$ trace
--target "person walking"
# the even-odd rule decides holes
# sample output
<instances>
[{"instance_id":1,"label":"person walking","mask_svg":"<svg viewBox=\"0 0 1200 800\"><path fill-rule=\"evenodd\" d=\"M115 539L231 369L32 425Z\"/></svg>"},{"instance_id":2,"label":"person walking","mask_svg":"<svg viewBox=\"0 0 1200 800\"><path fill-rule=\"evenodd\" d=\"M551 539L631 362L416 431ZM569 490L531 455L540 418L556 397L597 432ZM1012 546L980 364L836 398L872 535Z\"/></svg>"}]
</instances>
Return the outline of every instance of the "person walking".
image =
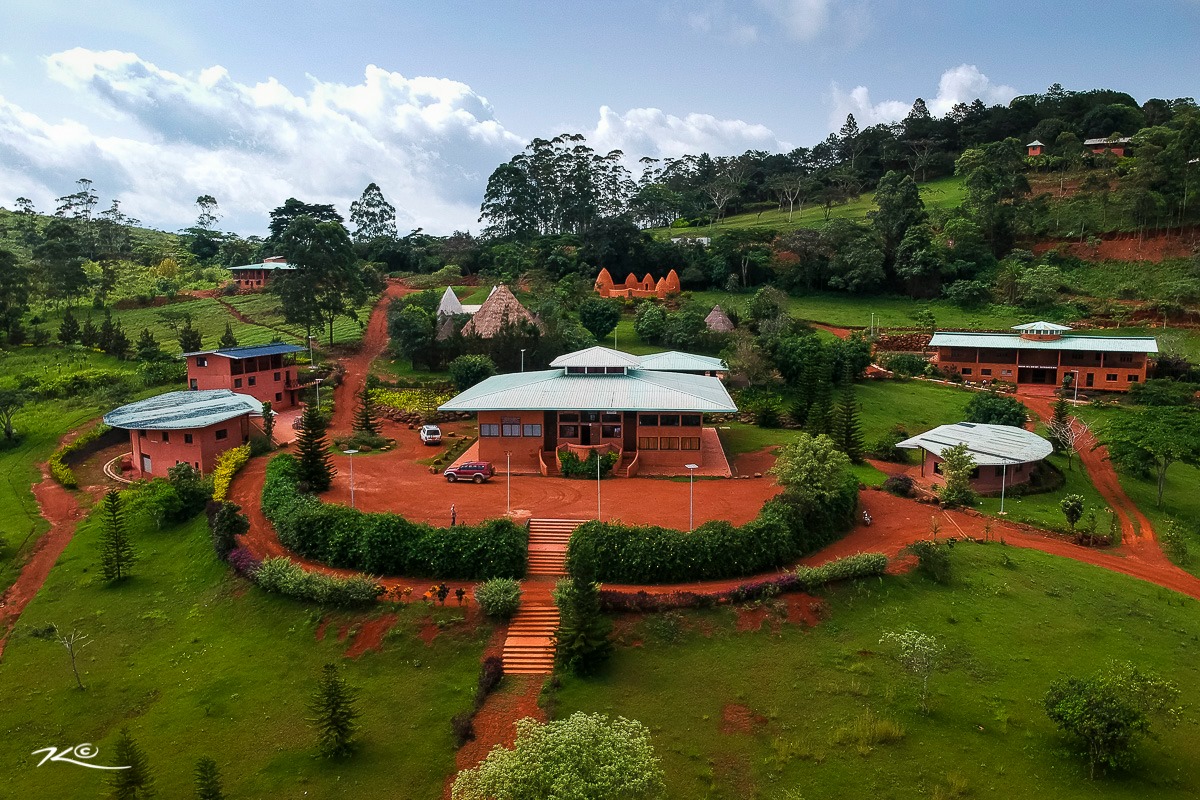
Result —
<instances>
[{"instance_id":1,"label":"person walking","mask_svg":"<svg viewBox=\"0 0 1200 800\"><path fill-rule=\"evenodd\" d=\"M452 503L450 511L450 524L453 528L456 524L456 507Z\"/></svg>"}]
</instances>

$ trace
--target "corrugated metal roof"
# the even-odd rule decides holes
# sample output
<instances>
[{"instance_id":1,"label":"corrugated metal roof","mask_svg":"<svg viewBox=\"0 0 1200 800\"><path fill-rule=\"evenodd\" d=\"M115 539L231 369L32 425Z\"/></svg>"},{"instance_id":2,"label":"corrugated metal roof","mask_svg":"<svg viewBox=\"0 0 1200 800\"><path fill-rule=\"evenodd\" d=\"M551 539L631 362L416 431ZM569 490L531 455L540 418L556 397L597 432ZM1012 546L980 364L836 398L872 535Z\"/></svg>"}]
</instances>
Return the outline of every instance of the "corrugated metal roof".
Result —
<instances>
[{"instance_id":1,"label":"corrugated metal roof","mask_svg":"<svg viewBox=\"0 0 1200 800\"><path fill-rule=\"evenodd\" d=\"M437 309L437 314L450 316L465 313L464 308L457 296L453 291L451 287L446 287Z\"/></svg>"},{"instance_id":2,"label":"corrugated metal roof","mask_svg":"<svg viewBox=\"0 0 1200 800\"><path fill-rule=\"evenodd\" d=\"M552 361L550 366L563 368L570 367L638 367L640 363L639 357L634 355L601 346L595 346L582 350L573 352L559 356Z\"/></svg>"},{"instance_id":3,"label":"corrugated metal roof","mask_svg":"<svg viewBox=\"0 0 1200 800\"><path fill-rule=\"evenodd\" d=\"M565 375L561 368L534 372L512 373L490 377L440 406L440 410L466 412L520 410L597 410L731 412L738 410L722 383L714 377L635 369L623 374L593 375Z\"/></svg>"},{"instance_id":4,"label":"corrugated metal roof","mask_svg":"<svg viewBox=\"0 0 1200 800\"><path fill-rule=\"evenodd\" d=\"M1124 144L1131 143L1132 137L1118 137L1116 138L1092 138L1084 140L1083 145L1085 146Z\"/></svg>"},{"instance_id":5,"label":"corrugated metal roof","mask_svg":"<svg viewBox=\"0 0 1200 800\"><path fill-rule=\"evenodd\" d=\"M1095 336L1074 334L1051 340L1036 340L1024 339L1018 334L954 332L938 332L931 338L929 345L935 347L975 347L1005 349L1088 351L1133 353L1158 353L1157 340L1153 337L1121 337Z\"/></svg>"},{"instance_id":6,"label":"corrugated metal roof","mask_svg":"<svg viewBox=\"0 0 1200 800\"><path fill-rule=\"evenodd\" d=\"M965 443L977 466L995 466L1039 461L1051 454L1053 447L1049 441L1033 433L1017 427L976 423L962 422L941 426L898 443L896 447L908 449L920 448L939 456L948 448Z\"/></svg>"},{"instance_id":7,"label":"corrugated metal roof","mask_svg":"<svg viewBox=\"0 0 1200 800\"><path fill-rule=\"evenodd\" d=\"M280 262L264 262L260 263L234 266L227 268L232 271L247 270L264 270L268 271L277 270L295 270L297 267L288 263Z\"/></svg>"},{"instance_id":8,"label":"corrugated metal roof","mask_svg":"<svg viewBox=\"0 0 1200 800\"><path fill-rule=\"evenodd\" d=\"M728 371L728 366L722 359L676 351L668 351L661 353L647 355L640 357L640 368L648 370L685 372L723 372Z\"/></svg>"},{"instance_id":9,"label":"corrugated metal roof","mask_svg":"<svg viewBox=\"0 0 1200 800\"><path fill-rule=\"evenodd\" d=\"M1024 331L1039 331L1064 332L1073 330L1074 329L1070 326L1044 321L1035 322L1012 326L1011 330Z\"/></svg>"},{"instance_id":10,"label":"corrugated metal roof","mask_svg":"<svg viewBox=\"0 0 1200 800\"><path fill-rule=\"evenodd\" d=\"M194 391L184 390L162 394L120 407L103 416L104 423L113 427L128 429L175 430L202 428L247 414L260 415L262 408L262 402L253 397L226 389Z\"/></svg>"},{"instance_id":11,"label":"corrugated metal roof","mask_svg":"<svg viewBox=\"0 0 1200 800\"><path fill-rule=\"evenodd\" d=\"M182 354L182 357L197 355L217 355L238 360L280 354L285 354L304 351L304 347L292 344L280 343L270 343L265 345L250 345L212 350L191 352Z\"/></svg>"}]
</instances>

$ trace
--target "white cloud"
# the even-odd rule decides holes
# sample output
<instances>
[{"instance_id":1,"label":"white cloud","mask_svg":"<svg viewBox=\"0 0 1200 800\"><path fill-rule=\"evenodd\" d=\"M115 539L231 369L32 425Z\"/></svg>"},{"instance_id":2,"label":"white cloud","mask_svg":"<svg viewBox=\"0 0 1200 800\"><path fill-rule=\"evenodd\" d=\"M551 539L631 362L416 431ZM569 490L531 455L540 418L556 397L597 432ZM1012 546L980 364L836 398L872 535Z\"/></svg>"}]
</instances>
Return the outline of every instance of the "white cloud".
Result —
<instances>
[{"instance_id":1,"label":"white cloud","mask_svg":"<svg viewBox=\"0 0 1200 800\"><path fill-rule=\"evenodd\" d=\"M927 107L933 116L943 116L959 103L970 103L978 98L988 105L1009 103L1019 92L1009 85L995 84L974 65L962 64L943 73L940 79L936 96L926 100ZM834 83L832 89L833 110L830 115L830 127L835 130L841 126L848 114L853 114L860 128L903 119L911 109L914 100L886 100L874 103L866 86L858 86L848 92L843 91Z\"/></svg>"},{"instance_id":2,"label":"white cloud","mask_svg":"<svg viewBox=\"0 0 1200 800\"><path fill-rule=\"evenodd\" d=\"M121 136L100 136L78 121L48 122L0 98L0 158L2 183L38 200L43 207L55 196L67 193L79 175L89 176L103 196L119 196L126 212L166 229L188 226L195 217L194 197L206 193L216 196L226 216L224 224L245 232L263 232L269 210L293 195L310 202L333 202L344 212L368 182L376 181L399 210L401 224L418 224L439 232L475 225L482 190L491 171L525 144L495 120L490 104L465 84L440 78L408 77L369 65L361 82L350 86L310 77L307 92L297 93L273 79L251 85L236 82L224 68L215 65L190 76L169 72L128 52L76 49L51 55L45 62L52 79L125 120Z\"/></svg>"},{"instance_id":3,"label":"white cloud","mask_svg":"<svg viewBox=\"0 0 1200 800\"><path fill-rule=\"evenodd\" d=\"M708 114L691 113L681 117L668 114L657 108L636 108L620 114L605 106L600 108L598 121L594 129L586 134L590 145L601 153L617 148L634 158L645 156L664 158L707 152L713 155L739 154L749 149L759 149L778 152L792 149L790 144L782 141L767 127L735 119L720 119Z\"/></svg>"},{"instance_id":4,"label":"white cloud","mask_svg":"<svg viewBox=\"0 0 1200 800\"><path fill-rule=\"evenodd\" d=\"M784 30L791 38L806 41L813 39L829 25L831 13L831 0L757 0L757 4L775 21L782 26Z\"/></svg>"}]
</instances>

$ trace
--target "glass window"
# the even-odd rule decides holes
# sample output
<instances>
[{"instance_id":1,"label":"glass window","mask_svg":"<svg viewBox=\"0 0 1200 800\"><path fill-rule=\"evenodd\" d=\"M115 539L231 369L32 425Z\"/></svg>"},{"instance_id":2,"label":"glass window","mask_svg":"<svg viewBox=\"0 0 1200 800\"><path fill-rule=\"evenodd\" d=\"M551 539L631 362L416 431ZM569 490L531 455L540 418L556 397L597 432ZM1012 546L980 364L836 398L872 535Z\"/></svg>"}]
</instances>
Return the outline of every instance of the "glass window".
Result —
<instances>
[{"instance_id":1,"label":"glass window","mask_svg":"<svg viewBox=\"0 0 1200 800\"><path fill-rule=\"evenodd\" d=\"M602 425L601 434L603 438L619 438L621 435L621 425Z\"/></svg>"},{"instance_id":2,"label":"glass window","mask_svg":"<svg viewBox=\"0 0 1200 800\"><path fill-rule=\"evenodd\" d=\"M1127 376L1127 381L1131 383L1137 383L1139 379L1139 376L1135 374L1131 374Z\"/></svg>"},{"instance_id":3,"label":"glass window","mask_svg":"<svg viewBox=\"0 0 1200 800\"><path fill-rule=\"evenodd\" d=\"M480 424L479 428L481 437L496 437L500 435L500 428L499 424L489 423Z\"/></svg>"},{"instance_id":4,"label":"glass window","mask_svg":"<svg viewBox=\"0 0 1200 800\"><path fill-rule=\"evenodd\" d=\"M621 423L622 418L620 413L604 412L600 421L604 423Z\"/></svg>"},{"instance_id":5,"label":"glass window","mask_svg":"<svg viewBox=\"0 0 1200 800\"><path fill-rule=\"evenodd\" d=\"M682 437L680 440L680 449L683 450L700 451L700 437Z\"/></svg>"},{"instance_id":6,"label":"glass window","mask_svg":"<svg viewBox=\"0 0 1200 800\"><path fill-rule=\"evenodd\" d=\"M625 367L606 367L604 371L608 374L625 374Z\"/></svg>"},{"instance_id":7,"label":"glass window","mask_svg":"<svg viewBox=\"0 0 1200 800\"><path fill-rule=\"evenodd\" d=\"M196 365L199 367L207 367L208 362L206 357L196 357Z\"/></svg>"},{"instance_id":8,"label":"glass window","mask_svg":"<svg viewBox=\"0 0 1200 800\"><path fill-rule=\"evenodd\" d=\"M659 422L659 416L656 414L643 414L639 416L639 425L646 426L658 426Z\"/></svg>"},{"instance_id":9,"label":"glass window","mask_svg":"<svg viewBox=\"0 0 1200 800\"><path fill-rule=\"evenodd\" d=\"M982 376L992 376L992 369L988 368L982 368L980 372Z\"/></svg>"},{"instance_id":10,"label":"glass window","mask_svg":"<svg viewBox=\"0 0 1200 800\"><path fill-rule=\"evenodd\" d=\"M218 429L215 433L215 440L222 440L228 437L228 429Z\"/></svg>"},{"instance_id":11,"label":"glass window","mask_svg":"<svg viewBox=\"0 0 1200 800\"><path fill-rule=\"evenodd\" d=\"M559 421L565 423L579 422L579 414L574 412L568 413L559 413Z\"/></svg>"},{"instance_id":12,"label":"glass window","mask_svg":"<svg viewBox=\"0 0 1200 800\"><path fill-rule=\"evenodd\" d=\"M565 439L573 439L578 438L579 433L579 429L577 425L559 425L559 437Z\"/></svg>"},{"instance_id":13,"label":"glass window","mask_svg":"<svg viewBox=\"0 0 1200 800\"><path fill-rule=\"evenodd\" d=\"M278 372L274 372L273 377L274 381L279 381L281 378L281 372L276 371Z\"/></svg>"},{"instance_id":14,"label":"glass window","mask_svg":"<svg viewBox=\"0 0 1200 800\"><path fill-rule=\"evenodd\" d=\"M599 412L593 411L587 412L582 412L583 420L584 422L593 423L599 422Z\"/></svg>"},{"instance_id":15,"label":"glass window","mask_svg":"<svg viewBox=\"0 0 1200 800\"><path fill-rule=\"evenodd\" d=\"M283 397L282 393L281 392L277 392L276 394L275 392L275 399L277 402L282 401Z\"/></svg>"},{"instance_id":16,"label":"glass window","mask_svg":"<svg viewBox=\"0 0 1200 800\"><path fill-rule=\"evenodd\" d=\"M658 437L639 437L638 442L638 450L658 450Z\"/></svg>"},{"instance_id":17,"label":"glass window","mask_svg":"<svg viewBox=\"0 0 1200 800\"><path fill-rule=\"evenodd\" d=\"M576 366L570 366L566 368L566 374L585 374L585 368Z\"/></svg>"},{"instance_id":18,"label":"glass window","mask_svg":"<svg viewBox=\"0 0 1200 800\"><path fill-rule=\"evenodd\" d=\"M1131 354L1121 354L1119 358L1120 362L1131 363L1133 359Z\"/></svg>"},{"instance_id":19,"label":"glass window","mask_svg":"<svg viewBox=\"0 0 1200 800\"><path fill-rule=\"evenodd\" d=\"M680 417L676 414L664 414L660 416L660 426L672 426L677 427L680 423Z\"/></svg>"},{"instance_id":20,"label":"glass window","mask_svg":"<svg viewBox=\"0 0 1200 800\"><path fill-rule=\"evenodd\" d=\"M528 437L542 437L542 428L541 424L527 424L523 426L523 436Z\"/></svg>"},{"instance_id":21,"label":"glass window","mask_svg":"<svg viewBox=\"0 0 1200 800\"><path fill-rule=\"evenodd\" d=\"M679 437L660 437L659 441L661 450L680 450L680 441Z\"/></svg>"},{"instance_id":22,"label":"glass window","mask_svg":"<svg viewBox=\"0 0 1200 800\"><path fill-rule=\"evenodd\" d=\"M193 434L184 434L184 444L193 444Z\"/></svg>"},{"instance_id":23,"label":"glass window","mask_svg":"<svg viewBox=\"0 0 1200 800\"><path fill-rule=\"evenodd\" d=\"M962 368L961 370L961 374L964 375L970 375L974 372L972 368Z\"/></svg>"},{"instance_id":24,"label":"glass window","mask_svg":"<svg viewBox=\"0 0 1200 800\"><path fill-rule=\"evenodd\" d=\"M586 367L586 374L605 374L605 368L603 367Z\"/></svg>"},{"instance_id":25,"label":"glass window","mask_svg":"<svg viewBox=\"0 0 1200 800\"><path fill-rule=\"evenodd\" d=\"M1111 382L1116 382L1118 378L1118 374L1112 373L1110 374L1106 374L1106 381Z\"/></svg>"},{"instance_id":26,"label":"glass window","mask_svg":"<svg viewBox=\"0 0 1200 800\"><path fill-rule=\"evenodd\" d=\"M699 427L701 424L701 416L697 414L698 415L685 414L687 415L681 415L681 425L687 427Z\"/></svg>"},{"instance_id":27,"label":"glass window","mask_svg":"<svg viewBox=\"0 0 1200 800\"><path fill-rule=\"evenodd\" d=\"M521 425L519 417L501 417L501 432L503 437L519 437Z\"/></svg>"},{"instance_id":28,"label":"glass window","mask_svg":"<svg viewBox=\"0 0 1200 800\"><path fill-rule=\"evenodd\" d=\"M169 442L170 440L169 436L169 432L163 431L161 435L161 440L164 442Z\"/></svg>"},{"instance_id":29,"label":"glass window","mask_svg":"<svg viewBox=\"0 0 1200 800\"><path fill-rule=\"evenodd\" d=\"M248 382L248 386L255 386L256 384L256 376L251 376L247 378Z\"/></svg>"},{"instance_id":30,"label":"glass window","mask_svg":"<svg viewBox=\"0 0 1200 800\"><path fill-rule=\"evenodd\" d=\"M234 378L234 388L241 388L243 384L243 379L239 378Z\"/></svg>"}]
</instances>

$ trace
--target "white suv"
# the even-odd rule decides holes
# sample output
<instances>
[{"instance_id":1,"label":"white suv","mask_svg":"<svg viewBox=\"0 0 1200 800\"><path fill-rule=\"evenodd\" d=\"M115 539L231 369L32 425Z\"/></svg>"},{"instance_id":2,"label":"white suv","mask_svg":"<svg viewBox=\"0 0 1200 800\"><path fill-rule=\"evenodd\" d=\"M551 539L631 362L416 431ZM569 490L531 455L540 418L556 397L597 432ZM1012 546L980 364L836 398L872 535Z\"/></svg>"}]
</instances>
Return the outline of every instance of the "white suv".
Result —
<instances>
[{"instance_id":1,"label":"white suv","mask_svg":"<svg viewBox=\"0 0 1200 800\"><path fill-rule=\"evenodd\" d=\"M427 445L436 445L441 443L441 432L439 427L435 425L423 425L419 431L419 435L423 443Z\"/></svg>"}]
</instances>

